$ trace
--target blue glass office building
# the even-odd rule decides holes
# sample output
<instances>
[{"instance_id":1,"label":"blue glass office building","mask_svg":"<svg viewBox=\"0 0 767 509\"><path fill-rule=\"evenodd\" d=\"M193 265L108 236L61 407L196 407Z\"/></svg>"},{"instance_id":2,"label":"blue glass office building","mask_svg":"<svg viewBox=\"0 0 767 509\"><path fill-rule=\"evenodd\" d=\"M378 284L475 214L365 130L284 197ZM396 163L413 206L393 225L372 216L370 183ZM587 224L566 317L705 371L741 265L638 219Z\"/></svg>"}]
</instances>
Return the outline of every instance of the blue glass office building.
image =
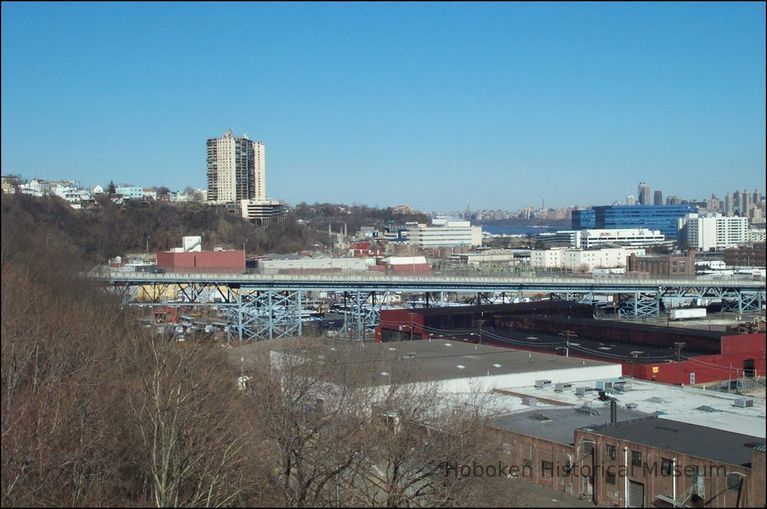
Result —
<instances>
[{"instance_id":1,"label":"blue glass office building","mask_svg":"<svg viewBox=\"0 0 767 509\"><path fill-rule=\"evenodd\" d=\"M592 209L588 209L584 210L573 210L571 217L571 225L573 230L592 229L596 228L595 219L595 211Z\"/></svg>"},{"instance_id":2,"label":"blue glass office building","mask_svg":"<svg viewBox=\"0 0 767 509\"><path fill-rule=\"evenodd\" d=\"M592 228L601 229L615 229L646 228L652 230L658 230L665 235L667 240L677 240L677 220L690 213L698 213L698 208L691 205L615 205L613 206L601 206L593 207L594 220ZM589 215L584 221L584 211L574 211L572 222L573 229L585 229L590 227L582 225L590 222ZM576 212L581 212L578 216L579 226L576 227Z\"/></svg>"}]
</instances>

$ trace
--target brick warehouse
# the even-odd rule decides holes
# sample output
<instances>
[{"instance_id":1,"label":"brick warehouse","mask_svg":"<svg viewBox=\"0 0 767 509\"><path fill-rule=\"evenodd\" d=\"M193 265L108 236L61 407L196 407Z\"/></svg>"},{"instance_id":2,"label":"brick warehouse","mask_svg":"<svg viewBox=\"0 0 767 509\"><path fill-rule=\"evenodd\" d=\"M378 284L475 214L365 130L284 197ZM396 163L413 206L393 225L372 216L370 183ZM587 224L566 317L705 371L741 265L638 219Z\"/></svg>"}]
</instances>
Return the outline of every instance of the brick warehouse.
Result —
<instances>
[{"instance_id":1,"label":"brick warehouse","mask_svg":"<svg viewBox=\"0 0 767 509\"><path fill-rule=\"evenodd\" d=\"M683 507L763 507L765 501L764 440L751 436L653 417L575 430L575 440L591 468L590 482L594 502L602 506L625 507L672 506L672 501Z\"/></svg>"},{"instance_id":2,"label":"brick warehouse","mask_svg":"<svg viewBox=\"0 0 767 509\"><path fill-rule=\"evenodd\" d=\"M558 301L497 305L383 310L376 332L376 341L394 341L435 337L449 337L520 349L568 355L581 358L622 363L624 376L675 384L690 384L732 379L742 376L757 376L765 373L765 333L739 334L668 327L594 319L590 305Z\"/></svg>"}]
</instances>

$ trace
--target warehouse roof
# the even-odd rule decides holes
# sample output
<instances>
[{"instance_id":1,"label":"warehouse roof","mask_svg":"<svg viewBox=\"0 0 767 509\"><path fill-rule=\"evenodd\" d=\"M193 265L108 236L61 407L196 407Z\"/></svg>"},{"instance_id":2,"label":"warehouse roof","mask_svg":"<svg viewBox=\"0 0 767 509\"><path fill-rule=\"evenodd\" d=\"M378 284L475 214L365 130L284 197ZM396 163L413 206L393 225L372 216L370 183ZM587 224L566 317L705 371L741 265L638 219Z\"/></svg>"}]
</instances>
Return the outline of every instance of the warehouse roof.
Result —
<instances>
[{"instance_id":1,"label":"warehouse roof","mask_svg":"<svg viewBox=\"0 0 767 509\"><path fill-rule=\"evenodd\" d=\"M589 367L607 366L612 363L572 358L542 353L516 350L485 345L478 345L459 340L453 341L435 339L378 343L369 342L329 341L317 341L311 348L311 354L315 354L324 361L332 362L334 358L366 367L367 383L374 385L386 385L397 378L407 375L408 382L425 382L524 373L531 373L570 369L584 369L584 379L594 378L586 373ZM270 349L276 351L288 350L291 354L291 342L276 342ZM307 350L300 355L308 355Z\"/></svg>"},{"instance_id":2,"label":"warehouse roof","mask_svg":"<svg viewBox=\"0 0 767 509\"><path fill-rule=\"evenodd\" d=\"M496 417L490 422L493 427L564 444L573 444L575 430L579 428L606 424L610 422L610 406L601 406L554 408L532 408L527 411ZM617 408L617 418L619 422L637 419L650 416L647 414L621 408Z\"/></svg>"},{"instance_id":3,"label":"warehouse roof","mask_svg":"<svg viewBox=\"0 0 767 509\"><path fill-rule=\"evenodd\" d=\"M616 399L620 408L625 408L627 404L636 405L635 410L651 414L655 413L667 419L760 437L764 440L765 434L765 415L767 408L765 400L692 387L680 387L675 385L630 379L626 379L623 392L610 391L609 396ZM596 383L576 383L558 393L552 385L536 388L532 386L507 388L502 391L506 394L520 397L531 396L543 400L578 406L587 403L595 406L605 404L598 399L598 391L594 390ZM742 407L736 406L736 400L750 399L753 406ZM578 387L587 389L582 396L575 393Z\"/></svg>"},{"instance_id":4,"label":"warehouse roof","mask_svg":"<svg viewBox=\"0 0 767 509\"><path fill-rule=\"evenodd\" d=\"M655 417L650 417L646 419L622 422L594 427L593 431L597 434L657 448L730 464L749 465L751 461L751 454L753 449L764 442L764 439L753 436Z\"/></svg>"}]
</instances>

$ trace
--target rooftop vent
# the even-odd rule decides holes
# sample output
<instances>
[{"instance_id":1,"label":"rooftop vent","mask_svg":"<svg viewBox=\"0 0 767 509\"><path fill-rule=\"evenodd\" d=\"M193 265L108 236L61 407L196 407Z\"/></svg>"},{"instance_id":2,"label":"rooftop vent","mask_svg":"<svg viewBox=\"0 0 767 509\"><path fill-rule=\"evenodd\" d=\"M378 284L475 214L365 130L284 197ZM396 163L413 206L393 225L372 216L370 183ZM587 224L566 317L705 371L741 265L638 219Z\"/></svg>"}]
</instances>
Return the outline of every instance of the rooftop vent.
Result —
<instances>
[{"instance_id":1,"label":"rooftop vent","mask_svg":"<svg viewBox=\"0 0 767 509\"><path fill-rule=\"evenodd\" d=\"M748 399L743 398L739 399L734 400L734 406L740 408L753 407L753 399Z\"/></svg>"},{"instance_id":2,"label":"rooftop vent","mask_svg":"<svg viewBox=\"0 0 767 509\"><path fill-rule=\"evenodd\" d=\"M575 412L586 415L599 416L600 414L599 410L586 406L582 406L580 407L574 408Z\"/></svg>"},{"instance_id":3,"label":"rooftop vent","mask_svg":"<svg viewBox=\"0 0 767 509\"><path fill-rule=\"evenodd\" d=\"M534 420L543 422L547 421L551 421L551 418L541 413L533 413L528 416L529 418Z\"/></svg>"},{"instance_id":4,"label":"rooftop vent","mask_svg":"<svg viewBox=\"0 0 767 509\"><path fill-rule=\"evenodd\" d=\"M465 366L464 365L460 365L460 364L456 366L459 369L465 369Z\"/></svg>"},{"instance_id":5,"label":"rooftop vent","mask_svg":"<svg viewBox=\"0 0 767 509\"><path fill-rule=\"evenodd\" d=\"M701 405L703 406L696 407L696 411L697 410L710 413L717 412L717 410L711 407L706 405Z\"/></svg>"},{"instance_id":6,"label":"rooftop vent","mask_svg":"<svg viewBox=\"0 0 767 509\"><path fill-rule=\"evenodd\" d=\"M625 407L628 409L632 410L637 408L638 404L634 402L628 402L630 403L626 403Z\"/></svg>"},{"instance_id":7,"label":"rooftop vent","mask_svg":"<svg viewBox=\"0 0 767 509\"><path fill-rule=\"evenodd\" d=\"M502 366L501 364L495 363L494 362L493 367L497 368L501 368Z\"/></svg>"},{"instance_id":8,"label":"rooftop vent","mask_svg":"<svg viewBox=\"0 0 767 509\"><path fill-rule=\"evenodd\" d=\"M534 386L537 388L542 388L547 385L549 385L551 384L551 380L547 380L544 379L540 380L536 380Z\"/></svg>"},{"instance_id":9,"label":"rooftop vent","mask_svg":"<svg viewBox=\"0 0 767 509\"><path fill-rule=\"evenodd\" d=\"M578 396L584 396L586 391L586 388L584 387L577 387L575 390L575 394Z\"/></svg>"},{"instance_id":10,"label":"rooftop vent","mask_svg":"<svg viewBox=\"0 0 767 509\"><path fill-rule=\"evenodd\" d=\"M450 343L445 343L446 348L447 347L451 347L453 345Z\"/></svg>"},{"instance_id":11,"label":"rooftop vent","mask_svg":"<svg viewBox=\"0 0 767 509\"><path fill-rule=\"evenodd\" d=\"M657 416L666 415L668 414L664 411L660 410L657 411L653 412L653 415Z\"/></svg>"}]
</instances>

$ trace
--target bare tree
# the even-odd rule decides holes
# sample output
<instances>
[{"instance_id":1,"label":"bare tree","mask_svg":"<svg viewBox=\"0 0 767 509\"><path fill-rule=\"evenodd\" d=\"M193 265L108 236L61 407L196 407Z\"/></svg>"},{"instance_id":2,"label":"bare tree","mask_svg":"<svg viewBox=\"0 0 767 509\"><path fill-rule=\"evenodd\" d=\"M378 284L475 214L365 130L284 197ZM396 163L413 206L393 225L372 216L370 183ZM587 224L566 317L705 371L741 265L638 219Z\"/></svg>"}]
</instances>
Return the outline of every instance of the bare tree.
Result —
<instances>
[{"instance_id":1,"label":"bare tree","mask_svg":"<svg viewBox=\"0 0 767 509\"><path fill-rule=\"evenodd\" d=\"M234 373L217 345L194 343L181 344L158 338L137 336L126 343L129 350L121 353L128 364L128 371L135 375L135 386L128 396L131 417L142 447L152 502L157 507L180 506L224 506L242 503L251 483L246 476L246 447L249 440L237 426L242 417L239 397L234 384Z\"/></svg>"},{"instance_id":2,"label":"bare tree","mask_svg":"<svg viewBox=\"0 0 767 509\"><path fill-rule=\"evenodd\" d=\"M384 351L370 344L364 356L355 351L356 347L335 349L334 344L323 340L291 339L292 345L278 342L271 354L261 356L260 370L250 371L249 392L255 413L271 453L268 457L280 467L271 478L272 486L283 494L280 503L293 507L358 505L399 507L410 506L462 505L471 484L482 481L451 475L451 467L468 462L490 446L482 431L484 421L482 393L454 404L445 400L438 383L416 382L419 365L415 360L404 361L384 356Z\"/></svg>"}]
</instances>

